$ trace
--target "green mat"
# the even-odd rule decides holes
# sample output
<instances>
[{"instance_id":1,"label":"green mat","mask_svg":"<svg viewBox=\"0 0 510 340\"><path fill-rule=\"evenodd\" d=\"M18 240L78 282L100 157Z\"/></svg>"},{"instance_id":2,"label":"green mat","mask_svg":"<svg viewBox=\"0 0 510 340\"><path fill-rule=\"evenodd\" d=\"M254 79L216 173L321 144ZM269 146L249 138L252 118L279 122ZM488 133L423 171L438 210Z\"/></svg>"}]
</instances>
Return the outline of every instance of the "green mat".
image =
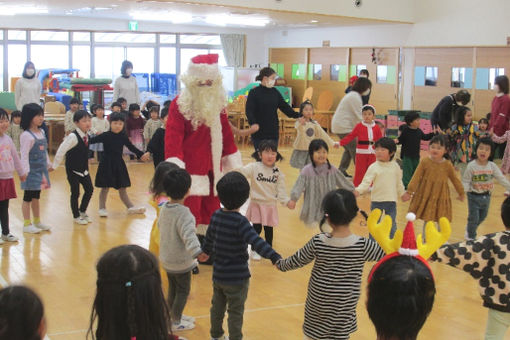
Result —
<instances>
[{"instance_id":1,"label":"green mat","mask_svg":"<svg viewBox=\"0 0 510 340\"><path fill-rule=\"evenodd\" d=\"M10 110L15 110L17 109L15 103L15 94L11 92L0 92L0 108L2 108Z\"/></svg>"},{"instance_id":2,"label":"green mat","mask_svg":"<svg viewBox=\"0 0 510 340\"><path fill-rule=\"evenodd\" d=\"M97 78L93 79L89 78L71 78L71 84L98 85L112 84L112 80L107 78Z\"/></svg>"}]
</instances>

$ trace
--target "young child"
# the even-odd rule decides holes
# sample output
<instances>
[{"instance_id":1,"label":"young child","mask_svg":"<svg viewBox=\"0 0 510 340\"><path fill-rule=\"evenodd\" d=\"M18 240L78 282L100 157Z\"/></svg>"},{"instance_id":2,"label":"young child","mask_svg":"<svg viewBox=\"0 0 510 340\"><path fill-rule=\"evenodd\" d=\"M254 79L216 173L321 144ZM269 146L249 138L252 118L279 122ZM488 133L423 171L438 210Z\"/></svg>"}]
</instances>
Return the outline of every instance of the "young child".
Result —
<instances>
[{"instance_id":1,"label":"young child","mask_svg":"<svg viewBox=\"0 0 510 340\"><path fill-rule=\"evenodd\" d=\"M510 183L501 172L497 165L489 160L493 153L494 145L490 138L484 138L479 140L476 150L476 159L468 163L467 167L462 178L464 189L467 194L468 204L468 216L465 236L466 240L472 240L476 238L476 231L478 227L485 219L488 213L491 199L491 194L494 187L494 178L508 190L506 191L510 191Z\"/></svg>"},{"instance_id":2,"label":"young child","mask_svg":"<svg viewBox=\"0 0 510 340\"><path fill-rule=\"evenodd\" d=\"M479 138L483 138L490 137L490 133L488 128L489 124L489 122L487 118L481 118L478 122L478 126Z\"/></svg>"},{"instance_id":3,"label":"young child","mask_svg":"<svg viewBox=\"0 0 510 340\"><path fill-rule=\"evenodd\" d=\"M262 140L259 145L259 150L251 156L257 160L238 170L251 182L250 201L246 214L246 218L252 223L256 232L260 235L264 226L265 241L272 246L273 242L273 227L278 225L279 221L278 217L277 202L287 206L289 199L285 186L284 174L276 167L276 162L282 160L282 156L277 152L277 143L272 140ZM255 252L251 254L254 260L261 260L260 256Z\"/></svg>"},{"instance_id":4,"label":"young child","mask_svg":"<svg viewBox=\"0 0 510 340\"><path fill-rule=\"evenodd\" d=\"M74 130L76 126L75 125L73 120L74 118L74 113L79 110L80 102L77 98L72 98L69 105L70 109L66 112L64 122L64 128L65 134L66 136Z\"/></svg>"},{"instance_id":5,"label":"young child","mask_svg":"<svg viewBox=\"0 0 510 340\"><path fill-rule=\"evenodd\" d=\"M28 339L36 340L45 339L46 330L47 330L43 304L40 298L29 288L22 286L8 286L0 290L0 318L1 322L0 333L0 339Z\"/></svg>"},{"instance_id":6,"label":"young child","mask_svg":"<svg viewBox=\"0 0 510 340\"><path fill-rule=\"evenodd\" d=\"M92 110L93 116L91 122L91 130L90 128L91 137L94 137L108 131L109 127L109 122L105 119L104 114L104 107L98 104L92 105ZM104 147L102 143L98 143L90 145L90 149L92 152L96 152L97 156L97 161L101 161L103 157L103 153Z\"/></svg>"},{"instance_id":7,"label":"young child","mask_svg":"<svg viewBox=\"0 0 510 340\"><path fill-rule=\"evenodd\" d=\"M229 172L222 177L216 185L217 193L223 208L216 211L212 216L202 248L205 254L213 257L213 291L212 304L210 312L210 320L211 326L210 333L212 340L226 339L235 340L241 340L243 336L242 331L244 307L248 292L250 273L248 263L249 257L247 251L248 243L260 255L271 260L274 265L282 257L273 250L269 244L259 237L246 218L239 213L239 209L246 201L250 193L250 187L248 181L240 172ZM225 337L222 325L226 309L228 313L228 321L229 337Z\"/></svg>"},{"instance_id":8,"label":"young child","mask_svg":"<svg viewBox=\"0 0 510 340\"><path fill-rule=\"evenodd\" d=\"M7 112L0 108L0 192L0 221L2 230L2 234L0 240L0 244L7 242L16 242L19 238L10 233L9 222L9 215L8 211L9 205L9 200L16 197L15 185L12 174L15 169L17 171L21 182L25 181L26 177L26 173L23 169L18 153L11 138L7 134L6 132L9 126L9 118Z\"/></svg>"},{"instance_id":9,"label":"young child","mask_svg":"<svg viewBox=\"0 0 510 340\"><path fill-rule=\"evenodd\" d=\"M18 153L19 155L20 149L20 136L22 132L22 130L20 126L21 118L21 112L19 111L13 111L11 114L10 124L7 130L7 135L10 136L13 142Z\"/></svg>"},{"instance_id":10,"label":"young child","mask_svg":"<svg viewBox=\"0 0 510 340\"><path fill-rule=\"evenodd\" d=\"M117 103L119 103L121 107L121 109L120 107L121 112L128 112L128 105L127 101L124 97L120 97L117 99Z\"/></svg>"},{"instance_id":11,"label":"young child","mask_svg":"<svg viewBox=\"0 0 510 340\"><path fill-rule=\"evenodd\" d=\"M332 233L321 233L316 235L302 248L290 257L277 262L277 268L283 272L300 268L315 260L308 287L308 294L306 299L303 331L306 339L349 339L350 334L356 331L357 327L356 316L356 307L359 299L362 273L365 262L379 260L384 256L384 252L375 241L353 234L349 225L359 212L355 197L352 192L341 189L328 192L321 203L323 214L320 226L327 222L332 229Z\"/></svg>"},{"instance_id":12,"label":"young child","mask_svg":"<svg viewBox=\"0 0 510 340\"><path fill-rule=\"evenodd\" d=\"M145 124L143 132L143 136L145 140L145 145L148 145L153 136L157 130L158 128L162 127L162 121L159 117L159 106L154 106L150 108L150 118Z\"/></svg>"},{"instance_id":13,"label":"young child","mask_svg":"<svg viewBox=\"0 0 510 340\"><path fill-rule=\"evenodd\" d=\"M439 221L439 218L446 217L450 222L452 219L452 208L448 180L452 182L458 194L458 200L464 201L464 190L461 181L457 178L455 170L451 162L445 159L446 149L446 143L443 135L437 135L432 138L429 145L429 157L422 159L419 164L408 186L407 191L411 197L409 212L415 213L417 218L426 221Z\"/></svg>"},{"instance_id":14,"label":"young child","mask_svg":"<svg viewBox=\"0 0 510 340\"><path fill-rule=\"evenodd\" d=\"M144 150L144 144L143 133L145 121L144 120L140 113L140 108L138 104L130 104L129 109L129 115L126 121L126 127L130 142L137 148L140 150ZM134 159L134 155L131 153L129 153L131 159Z\"/></svg>"},{"instance_id":15,"label":"young child","mask_svg":"<svg viewBox=\"0 0 510 340\"><path fill-rule=\"evenodd\" d=\"M342 146L346 145L357 137L357 141L355 163L355 174L353 180L354 186L358 186L361 182L368 168L375 160L375 152L373 146L378 139L382 137L382 133L378 125L374 123L375 112L376 112L374 107L367 104L362 107L362 122L358 123L351 132L340 141L340 145Z\"/></svg>"},{"instance_id":16,"label":"young child","mask_svg":"<svg viewBox=\"0 0 510 340\"><path fill-rule=\"evenodd\" d=\"M135 207L128 197L126 188L131 186L129 175L124 161L122 157L122 152L124 145L139 158L145 162L148 158L143 152L134 146L123 131L124 127L124 117L122 113L112 113L110 116L110 130L90 139L89 144L99 143L103 143L104 147L103 161L99 163L95 181L95 186L101 188L99 203L99 217L107 217L108 213L106 209L106 201L109 189L112 187L118 190L121 199L128 210L128 214L141 214L145 213L145 207Z\"/></svg>"},{"instance_id":17,"label":"young child","mask_svg":"<svg viewBox=\"0 0 510 340\"><path fill-rule=\"evenodd\" d=\"M301 171L299 176L291 191L291 200L288 205L290 209L294 209L297 202L304 191L304 201L300 215L300 220L304 222L308 227L315 227L321 220L324 214L321 208L321 202L325 195L332 190L339 188L346 189L352 191L354 190L354 186L336 167L332 167L328 159L328 144L321 139L315 139L310 143L308 152L311 160L311 164L306 165Z\"/></svg>"},{"instance_id":18,"label":"young child","mask_svg":"<svg viewBox=\"0 0 510 340\"><path fill-rule=\"evenodd\" d=\"M420 124L420 115L416 112L411 112L406 114L405 119L406 124L401 126L400 132L401 132L398 138L398 143L402 145L401 152L401 157L403 168L403 184L406 189L420 161L420 148L422 140L430 140L434 135L434 133L424 134L422 130L419 128Z\"/></svg>"},{"instance_id":19,"label":"young child","mask_svg":"<svg viewBox=\"0 0 510 340\"><path fill-rule=\"evenodd\" d=\"M506 145L502 159L501 168L502 173L506 175L506 174L510 173L510 130L507 130L504 135L500 136L495 135L492 128L490 132L491 134L492 132L492 140L496 143L501 144L506 143Z\"/></svg>"},{"instance_id":20,"label":"young child","mask_svg":"<svg viewBox=\"0 0 510 340\"><path fill-rule=\"evenodd\" d=\"M472 121L472 112L467 106L461 106L456 109L455 115L456 119L456 123L452 126L450 134L451 145L450 156L452 162L460 171L462 176L468 163L475 157L475 147L479 134L477 126Z\"/></svg>"},{"instance_id":21,"label":"young child","mask_svg":"<svg viewBox=\"0 0 510 340\"><path fill-rule=\"evenodd\" d=\"M441 247L435 254L432 259L465 271L478 281L479 292L483 300L483 306L488 308L488 319L486 328L485 339L502 340L506 338L505 334L510 324L510 305L508 289L510 285L510 277L508 273L508 261L509 255L508 240L510 236L510 197L506 197L501 207L501 217L506 230L499 232L482 236L474 240L453 244L447 244Z\"/></svg>"},{"instance_id":22,"label":"young child","mask_svg":"<svg viewBox=\"0 0 510 340\"><path fill-rule=\"evenodd\" d=\"M23 168L23 173L28 173L25 181L21 182L21 188L24 192L22 207L24 222L23 232L28 233L38 233L49 230L50 227L40 222L40 213L39 202L41 190L50 188L49 171L54 170L49 166L50 162L47 150L47 141L44 131L40 128L44 119L44 113L42 108L37 103L25 104L22 110L21 127L24 131L20 137L20 146L21 160ZM30 216L30 209L32 209L34 219L32 224Z\"/></svg>"},{"instance_id":23,"label":"young child","mask_svg":"<svg viewBox=\"0 0 510 340\"><path fill-rule=\"evenodd\" d=\"M113 102L110 107L113 114L114 112L119 113L121 112L121 108L122 108L121 104L117 102Z\"/></svg>"},{"instance_id":24,"label":"young child","mask_svg":"<svg viewBox=\"0 0 510 340\"><path fill-rule=\"evenodd\" d=\"M308 153L308 149L311 141L315 139L322 139L327 143L329 147L339 147L339 143L333 141L330 137L318 123L312 119L314 112L313 104L309 101L305 101L300 106L300 114L303 116L297 120L295 124L295 127L297 131L297 135L293 145L293 152L290 161L290 165L295 168L301 169L306 165L310 163L310 158Z\"/></svg>"},{"instance_id":25,"label":"young child","mask_svg":"<svg viewBox=\"0 0 510 340\"><path fill-rule=\"evenodd\" d=\"M394 156L396 152L396 144L391 138L384 137L375 142L376 162L370 165L361 183L354 192L355 196L368 192L371 186L371 201L370 210L379 209L391 217L393 222L390 235L392 239L396 229L396 215L397 203L399 196L404 202L410 199L409 195L405 190L402 180L402 171L397 163L393 161Z\"/></svg>"},{"instance_id":26,"label":"young child","mask_svg":"<svg viewBox=\"0 0 510 340\"><path fill-rule=\"evenodd\" d=\"M169 284L168 303L171 313L173 331L194 329L194 318L183 315L183 311L190 291L192 270L197 266L196 258L206 262L209 257L202 253L200 243L196 235L196 221L189 209L182 204L189 193L191 185L191 177L185 169L176 169L168 171L164 180L165 193L171 199L161 207L158 223L160 234L160 260L167 274Z\"/></svg>"},{"instance_id":27,"label":"young child","mask_svg":"<svg viewBox=\"0 0 510 340\"><path fill-rule=\"evenodd\" d=\"M168 115L168 110L162 110L161 113L161 126L157 129L149 142L147 146L147 152L152 155L153 161L155 168L162 162L165 160L164 153L164 142L165 132Z\"/></svg>"},{"instance_id":28,"label":"young child","mask_svg":"<svg viewBox=\"0 0 510 340\"><path fill-rule=\"evenodd\" d=\"M65 138L59 147L55 155L52 168L56 170L65 155L65 165L67 177L70 186L71 194L70 202L74 223L81 225L86 225L92 222L86 211L93 193L93 188L90 176L88 162L89 141L88 132L90 130L91 120L87 111L79 110L74 115L75 130ZM80 205L78 204L80 191L80 183L84 190L82 200Z\"/></svg>"}]
</instances>

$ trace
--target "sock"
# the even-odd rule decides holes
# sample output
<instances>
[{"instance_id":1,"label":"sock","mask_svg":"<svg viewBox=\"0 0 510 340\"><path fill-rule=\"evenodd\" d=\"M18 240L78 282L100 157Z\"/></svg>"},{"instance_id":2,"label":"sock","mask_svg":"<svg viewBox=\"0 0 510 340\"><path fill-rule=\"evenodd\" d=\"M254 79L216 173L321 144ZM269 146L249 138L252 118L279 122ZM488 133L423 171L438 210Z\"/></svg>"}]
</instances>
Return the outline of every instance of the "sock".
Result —
<instances>
[{"instance_id":1,"label":"sock","mask_svg":"<svg viewBox=\"0 0 510 340\"><path fill-rule=\"evenodd\" d=\"M31 220L29 219L25 219L24 222L24 226L29 226L31 224Z\"/></svg>"},{"instance_id":2,"label":"sock","mask_svg":"<svg viewBox=\"0 0 510 340\"><path fill-rule=\"evenodd\" d=\"M34 224L38 224L42 221L40 221L40 217L34 217L34 222L33 220Z\"/></svg>"}]
</instances>

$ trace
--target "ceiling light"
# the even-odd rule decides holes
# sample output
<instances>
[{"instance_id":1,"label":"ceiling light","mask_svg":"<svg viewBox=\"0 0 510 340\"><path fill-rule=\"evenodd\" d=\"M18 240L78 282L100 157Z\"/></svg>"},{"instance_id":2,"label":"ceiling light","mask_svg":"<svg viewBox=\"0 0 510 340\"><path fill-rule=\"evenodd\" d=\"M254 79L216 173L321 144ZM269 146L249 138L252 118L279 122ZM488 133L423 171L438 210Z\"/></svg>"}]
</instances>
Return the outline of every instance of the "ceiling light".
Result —
<instances>
[{"instance_id":1,"label":"ceiling light","mask_svg":"<svg viewBox=\"0 0 510 340\"><path fill-rule=\"evenodd\" d=\"M37 7L33 5L18 6L10 5L2 5L4 4L0 5L0 15L7 16L19 15L28 14L46 14L48 13L48 9L44 7Z\"/></svg>"},{"instance_id":2,"label":"ceiling light","mask_svg":"<svg viewBox=\"0 0 510 340\"><path fill-rule=\"evenodd\" d=\"M178 12L165 12L157 11L159 12L151 11L134 11L129 14L132 18L137 20L152 21L169 21L176 24L181 23L187 23L192 22L193 18L190 13Z\"/></svg>"},{"instance_id":3,"label":"ceiling light","mask_svg":"<svg viewBox=\"0 0 510 340\"><path fill-rule=\"evenodd\" d=\"M316 20L310 20L310 23L317 23L320 21Z\"/></svg>"},{"instance_id":4,"label":"ceiling light","mask_svg":"<svg viewBox=\"0 0 510 340\"><path fill-rule=\"evenodd\" d=\"M221 14L215 14L206 16L206 23L214 25L223 26L230 25L251 26L262 27L267 25L271 21L267 18L263 17L254 17L237 15Z\"/></svg>"}]
</instances>

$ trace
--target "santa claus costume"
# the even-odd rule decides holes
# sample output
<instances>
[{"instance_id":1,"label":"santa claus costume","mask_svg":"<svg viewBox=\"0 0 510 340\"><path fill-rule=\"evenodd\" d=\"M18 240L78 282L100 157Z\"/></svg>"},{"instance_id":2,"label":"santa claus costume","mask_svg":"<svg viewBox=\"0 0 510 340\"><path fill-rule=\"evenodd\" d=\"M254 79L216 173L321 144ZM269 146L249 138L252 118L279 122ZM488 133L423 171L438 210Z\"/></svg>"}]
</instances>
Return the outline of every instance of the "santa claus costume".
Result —
<instances>
[{"instance_id":1,"label":"santa claus costume","mask_svg":"<svg viewBox=\"0 0 510 340\"><path fill-rule=\"evenodd\" d=\"M180 95L173 100L170 106L165 135L165 155L166 161L172 162L187 170L191 176L192 182L190 193L184 203L191 211L197 221L197 234L204 235L213 212L220 208L220 204L216 191L216 185L223 173L242 166L241 154L236 147L226 112L226 94L222 84L222 77L217 63L218 59L218 54L198 55L191 59L187 72L179 78L186 85Z\"/></svg>"}]
</instances>

